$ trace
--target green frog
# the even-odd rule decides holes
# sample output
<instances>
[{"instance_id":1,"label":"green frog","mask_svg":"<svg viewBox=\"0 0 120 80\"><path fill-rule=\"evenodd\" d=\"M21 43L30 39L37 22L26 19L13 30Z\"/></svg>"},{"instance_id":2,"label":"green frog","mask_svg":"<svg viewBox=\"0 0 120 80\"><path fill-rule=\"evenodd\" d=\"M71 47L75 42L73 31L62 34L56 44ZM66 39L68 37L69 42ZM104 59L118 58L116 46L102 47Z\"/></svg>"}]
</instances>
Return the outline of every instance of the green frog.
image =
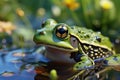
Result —
<instances>
[{"instance_id":1,"label":"green frog","mask_svg":"<svg viewBox=\"0 0 120 80\"><path fill-rule=\"evenodd\" d=\"M97 65L98 69L100 66L118 68L117 70L119 70L118 66L120 65L120 56L119 54L115 54L115 52L113 48L113 46L108 37L103 36L100 32L94 32L93 30L84 28L85 27L73 26L68 26L67 24L63 23L58 23L54 20L52 19L48 19L42 24L41 29L37 30L35 34L33 39L36 44L44 45L46 48L46 54L45 54L50 60L59 62L63 62L70 63L74 64L73 69L74 70L76 71L81 70L85 70L92 69L96 68Z\"/></svg>"}]
</instances>

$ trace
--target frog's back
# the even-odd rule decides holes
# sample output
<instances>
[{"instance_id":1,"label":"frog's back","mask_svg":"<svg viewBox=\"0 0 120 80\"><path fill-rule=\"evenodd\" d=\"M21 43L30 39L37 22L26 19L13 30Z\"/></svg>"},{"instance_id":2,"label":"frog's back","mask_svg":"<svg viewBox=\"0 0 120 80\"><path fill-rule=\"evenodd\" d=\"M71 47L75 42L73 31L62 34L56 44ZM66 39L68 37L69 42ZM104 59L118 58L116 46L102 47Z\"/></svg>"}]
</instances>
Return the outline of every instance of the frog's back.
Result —
<instances>
[{"instance_id":1,"label":"frog's back","mask_svg":"<svg viewBox=\"0 0 120 80\"><path fill-rule=\"evenodd\" d=\"M108 57L114 54L114 51L112 49L113 46L108 37L103 36L100 32L94 32L93 30L82 27L78 27L76 26L74 27L73 28L73 35L77 35L78 38L76 39L79 39L81 46L81 47L84 52L85 53L90 57L94 59L100 59L98 58Z\"/></svg>"},{"instance_id":2,"label":"frog's back","mask_svg":"<svg viewBox=\"0 0 120 80\"><path fill-rule=\"evenodd\" d=\"M101 32L94 32L93 30L82 27L78 27L76 25L73 29L75 30L73 30L75 34L79 37L80 41L80 42L93 45L97 46L101 46L102 47L111 49L113 45L112 44L109 39L109 38L102 35Z\"/></svg>"}]
</instances>

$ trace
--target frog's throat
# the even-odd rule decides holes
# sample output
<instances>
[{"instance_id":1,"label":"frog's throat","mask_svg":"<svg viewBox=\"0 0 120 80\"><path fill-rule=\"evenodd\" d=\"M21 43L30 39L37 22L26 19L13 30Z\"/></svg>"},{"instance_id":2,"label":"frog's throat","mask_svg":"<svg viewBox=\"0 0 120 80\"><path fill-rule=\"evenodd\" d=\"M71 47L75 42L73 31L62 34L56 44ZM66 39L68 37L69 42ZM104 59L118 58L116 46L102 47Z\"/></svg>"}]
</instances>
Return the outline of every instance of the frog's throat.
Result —
<instances>
[{"instance_id":1,"label":"frog's throat","mask_svg":"<svg viewBox=\"0 0 120 80\"><path fill-rule=\"evenodd\" d=\"M69 63L72 64L76 62L74 60L70 58L71 54L71 52L70 51L66 51L54 48L50 47L46 47L46 51L45 56L51 60L57 62Z\"/></svg>"}]
</instances>

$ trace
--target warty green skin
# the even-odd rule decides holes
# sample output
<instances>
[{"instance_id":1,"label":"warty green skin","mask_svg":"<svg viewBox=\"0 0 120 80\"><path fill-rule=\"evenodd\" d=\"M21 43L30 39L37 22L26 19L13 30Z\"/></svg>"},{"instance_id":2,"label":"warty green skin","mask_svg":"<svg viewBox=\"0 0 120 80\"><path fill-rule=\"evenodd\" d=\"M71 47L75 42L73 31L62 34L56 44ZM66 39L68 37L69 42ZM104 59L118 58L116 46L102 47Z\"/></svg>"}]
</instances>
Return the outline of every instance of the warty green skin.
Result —
<instances>
[{"instance_id":1,"label":"warty green skin","mask_svg":"<svg viewBox=\"0 0 120 80\"><path fill-rule=\"evenodd\" d=\"M74 66L73 69L76 70L80 70L94 68L96 59L98 61L100 61L102 59L105 63L102 65L107 66L113 66L111 67L119 66L120 64L120 55L116 55L113 49L113 46L108 37L103 36L100 32L95 32L89 29L83 28L84 27L73 26L71 27L63 23L58 23L52 19L47 19L41 29L37 30L37 32L35 34L33 39L36 44L44 45L45 46L53 48L51 49L56 49L71 53L75 52L82 55L80 58L80 62L79 60ZM63 38L57 37L55 32L57 24L58 25L63 25L67 27L68 31L67 37ZM71 38L75 39L77 41L77 45L73 46L75 44L72 44L71 39ZM117 56L116 58L115 60L115 56ZM74 56L73 57L74 59Z\"/></svg>"},{"instance_id":2,"label":"warty green skin","mask_svg":"<svg viewBox=\"0 0 120 80\"><path fill-rule=\"evenodd\" d=\"M45 25L42 29L38 30L37 30L36 34L35 34L33 39L35 43L49 46L54 48L58 48L66 51L70 50L71 51L77 51L78 49L77 50L74 48L72 46L69 42L69 37L65 39L61 39L57 37L54 33L55 33L54 30L55 26L59 23L57 23L53 20L52 19L48 19L45 24Z\"/></svg>"}]
</instances>

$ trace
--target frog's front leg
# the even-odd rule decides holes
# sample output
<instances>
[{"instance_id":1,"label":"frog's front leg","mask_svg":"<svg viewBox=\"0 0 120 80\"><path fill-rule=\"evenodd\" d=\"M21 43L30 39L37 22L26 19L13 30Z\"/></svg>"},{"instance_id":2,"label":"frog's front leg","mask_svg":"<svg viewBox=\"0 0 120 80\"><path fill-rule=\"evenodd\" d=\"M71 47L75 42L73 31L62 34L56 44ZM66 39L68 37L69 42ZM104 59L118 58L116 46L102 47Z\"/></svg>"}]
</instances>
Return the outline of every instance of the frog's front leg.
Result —
<instances>
[{"instance_id":1,"label":"frog's front leg","mask_svg":"<svg viewBox=\"0 0 120 80\"><path fill-rule=\"evenodd\" d=\"M116 54L107 58L105 58L104 63L105 66L111 67L116 70L119 71L120 71L120 54Z\"/></svg>"},{"instance_id":2,"label":"frog's front leg","mask_svg":"<svg viewBox=\"0 0 120 80\"><path fill-rule=\"evenodd\" d=\"M88 55L84 55L80 57L81 59L82 60L78 62L74 65L73 69L75 70L79 70L90 69L94 68L94 61L87 56Z\"/></svg>"}]
</instances>

